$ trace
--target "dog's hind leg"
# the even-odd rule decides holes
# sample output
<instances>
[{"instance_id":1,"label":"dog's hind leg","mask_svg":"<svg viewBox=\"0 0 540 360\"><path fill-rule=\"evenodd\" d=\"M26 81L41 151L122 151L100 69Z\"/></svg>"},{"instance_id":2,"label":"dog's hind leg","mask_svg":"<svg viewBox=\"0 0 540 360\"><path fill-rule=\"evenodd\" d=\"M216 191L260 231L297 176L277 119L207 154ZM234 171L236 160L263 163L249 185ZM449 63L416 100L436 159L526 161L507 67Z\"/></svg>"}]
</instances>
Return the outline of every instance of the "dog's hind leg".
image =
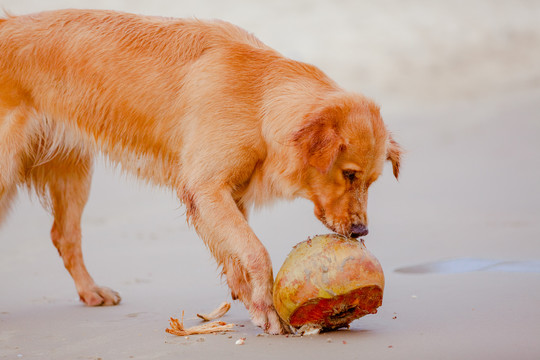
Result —
<instances>
[{"instance_id":1,"label":"dog's hind leg","mask_svg":"<svg viewBox=\"0 0 540 360\"><path fill-rule=\"evenodd\" d=\"M54 217L54 221L51 231L52 240L63 260L65 266L72 277L81 300L89 306L112 305L118 304L121 299L118 293L108 288L97 286L85 267L81 246L81 217L89 195L92 171L92 158L86 154L82 154L77 151L69 151L57 155L45 163L32 168L31 180L38 193L43 188L48 194L49 204Z\"/></svg>"}]
</instances>

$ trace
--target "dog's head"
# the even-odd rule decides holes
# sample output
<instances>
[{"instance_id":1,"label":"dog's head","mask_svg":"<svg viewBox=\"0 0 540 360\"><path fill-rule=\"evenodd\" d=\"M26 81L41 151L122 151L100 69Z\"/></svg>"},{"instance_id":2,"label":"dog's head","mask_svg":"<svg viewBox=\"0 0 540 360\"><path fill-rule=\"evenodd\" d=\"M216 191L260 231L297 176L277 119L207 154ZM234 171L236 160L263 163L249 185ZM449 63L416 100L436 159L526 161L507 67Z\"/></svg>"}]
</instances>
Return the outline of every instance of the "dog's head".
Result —
<instances>
[{"instance_id":1,"label":"dog's head","mask_svg":"<svg viewBox=\"0 0 540 360\"><path fill-rule=\"evenodd\" d=\"M367 235L367 216L366 212L369 186L380 176L385 160L392 162L394 176L398 178L400 165L401 149L388 132L381 118L378 106L371 101L358 95L329 101L306 116L302 125L294 134L293 141L297 151L302 160L302 192L315 204L315 214L329 229L340 234L355 237Z\"/></svg>"}]
</instances>

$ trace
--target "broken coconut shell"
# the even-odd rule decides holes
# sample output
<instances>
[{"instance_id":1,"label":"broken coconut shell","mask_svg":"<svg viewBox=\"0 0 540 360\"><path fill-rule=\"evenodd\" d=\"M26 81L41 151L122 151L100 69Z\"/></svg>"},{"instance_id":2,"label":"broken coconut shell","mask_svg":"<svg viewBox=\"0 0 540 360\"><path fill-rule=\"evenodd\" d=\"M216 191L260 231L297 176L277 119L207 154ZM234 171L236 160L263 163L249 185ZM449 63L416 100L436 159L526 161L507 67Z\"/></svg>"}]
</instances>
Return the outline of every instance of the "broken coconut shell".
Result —
<instances>
[{"instance_id":1,"label":"broken coconut shell","mask_svg":"<svg viewBox=\"0 0 540 360\"><path fill-rule=\"evenodd\" d=\"M375 314L382 301L384 286L384 275L380 263L366 248L363 241L334 234L320 235L297 244L290 253L276 276L273 292L274 305L281 318L294 328L318 328L324 330L330 330L346 327L354 320L368 314Z\"/></svg>"}]
</instances>

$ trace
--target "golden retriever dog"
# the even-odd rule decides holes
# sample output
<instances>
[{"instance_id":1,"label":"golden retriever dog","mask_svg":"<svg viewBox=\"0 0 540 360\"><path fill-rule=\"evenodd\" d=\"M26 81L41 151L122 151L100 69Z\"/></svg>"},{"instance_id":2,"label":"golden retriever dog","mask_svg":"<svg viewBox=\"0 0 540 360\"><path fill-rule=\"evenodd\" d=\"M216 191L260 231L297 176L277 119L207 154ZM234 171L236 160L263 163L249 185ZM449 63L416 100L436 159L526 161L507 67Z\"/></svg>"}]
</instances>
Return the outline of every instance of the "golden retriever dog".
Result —
<instances>
[{"instance_id":1,"label":"golden retriever dog","mask_svg":"<svg viewBox=\"0 0 540 360\"><path fill-rule=\"evenodd\" d=\"M173 189L185 206L188 220L208 247L225 274L233 299L240 299L249 311L252 321L269 333L287 332L272 305L273 274L269 254L247 223L248 210L279 198L307 198L313 202L317 218L334 232L353 237L367 235L366 207L369 187L380 175L386 160L392 161L394 176L398 176L401 150L385 127L377 105L365 96L345 91L316 67L286 58L247 32L226 22L190 20L141 16L110 11L62 10L23 16L10 16L0 20L0 218L4 217L19 187L25 185L36 192L54 217L51 233L52 240L72 277L81 300L89 306L118 304L121 298L115 291L97 285L86 270L81 251L81 218L89 192L94 156L101 152L128 172L148 182Z\"/></svg>"}]
</instances>

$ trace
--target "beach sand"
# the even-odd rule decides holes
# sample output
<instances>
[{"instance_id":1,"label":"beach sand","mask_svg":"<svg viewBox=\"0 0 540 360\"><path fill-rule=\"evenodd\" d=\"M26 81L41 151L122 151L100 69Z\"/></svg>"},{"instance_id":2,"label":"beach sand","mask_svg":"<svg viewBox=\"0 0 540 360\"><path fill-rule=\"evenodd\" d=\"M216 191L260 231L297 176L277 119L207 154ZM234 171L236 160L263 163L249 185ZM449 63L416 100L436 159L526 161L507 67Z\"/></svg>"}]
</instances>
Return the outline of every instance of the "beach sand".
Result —
<instances>
[{"instance_id":1,"label":"beach sand","mask_svg":"<svg viewBox=\"0 0 540 360\"><path fill-rule=\"evenodd\" d=\"M179 317L184 309L186 326L198 324L195 314L209 311L231 297L208 250L185 221L184 210L171 192L146 186L99 161L95 173L91 196L83 218L83 247L87 267L97 282L121 292L123 302L117 307L90 308L82 305L49 237L51 216L23 190L0 232L0 359L270 359L281 358L322 359L540 359L540 270L540 140L540 3L533 1L350 1L156 1L152 2L106 1L1 1L2 7L16 14L67 7L106 8L155 15L225 19L246 28L287 56L318 65L342 86L374 98L381 106L384 119L406 151L399 183L392 178L390 164L381 179L373 185L369 201L370 233L365 239L366 246L379 258L387 277L383 303L378 313L353 322L350 329L304 337L268 336L252 325L243 304L235 302L223 320L240 325L227 335L197 335L184 338L164 333L170 316ZM314 218L312 204L306 201L282 202L252 213L251 224L272 257L275 274L293 245L312 235L329 232ZM507 266L485 267L488 262L506 262ZM234 345L239 338L246 338L244 345Z\"/></svg>"}]
</instances>

